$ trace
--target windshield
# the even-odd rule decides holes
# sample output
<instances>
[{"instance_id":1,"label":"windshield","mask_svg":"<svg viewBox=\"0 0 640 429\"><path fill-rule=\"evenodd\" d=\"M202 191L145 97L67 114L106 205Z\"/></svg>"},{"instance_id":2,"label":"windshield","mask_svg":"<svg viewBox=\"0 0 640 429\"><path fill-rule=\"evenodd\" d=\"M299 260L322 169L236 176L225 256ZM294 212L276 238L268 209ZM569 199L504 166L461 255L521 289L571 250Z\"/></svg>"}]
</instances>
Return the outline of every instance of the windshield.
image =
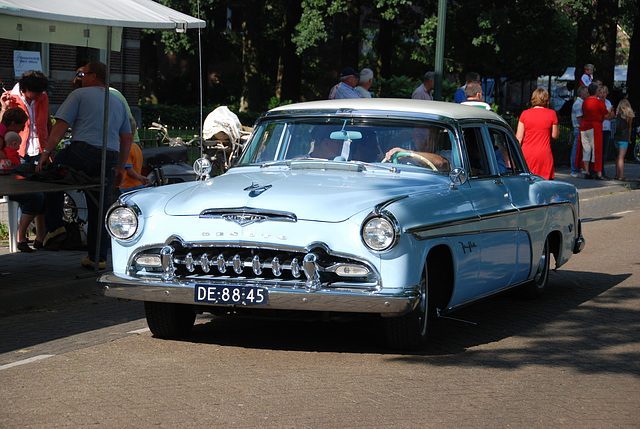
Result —
<instances>
[{"instance_id":1,"label":"windshield","mask_svg":"<svg viewBox=\"0 0 640 429\"><path fill-rule=\"evenodd\" d=\"M388 162L413 165L446 172L452 168L462 166L458 148L453 132L442 124L424 122L366 118L287 118L264 121L258 125L248 146L237 165L258 164L309 158L341 162L358 161L369 163Z\"/></svg>"}]
</instances>

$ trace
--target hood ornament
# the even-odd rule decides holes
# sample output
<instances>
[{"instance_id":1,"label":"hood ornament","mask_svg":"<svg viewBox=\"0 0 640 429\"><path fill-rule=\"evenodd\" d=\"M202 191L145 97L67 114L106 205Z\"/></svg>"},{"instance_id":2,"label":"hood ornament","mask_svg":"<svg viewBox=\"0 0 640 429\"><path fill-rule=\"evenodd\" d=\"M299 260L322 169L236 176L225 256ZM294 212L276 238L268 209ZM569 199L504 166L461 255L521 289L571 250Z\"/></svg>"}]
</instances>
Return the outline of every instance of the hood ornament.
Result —
<instances>
[{"instance_id":1,"label":"hood ornament","mask_svg":"<svg viewBox=\"0 0 640 429\"><path fill-rule=\"evenodd\" d=\"M251 182L253 183L249 186L243 189L245 191L250 191L249 193L249 197L256 197L260 195L267 190L273 186L274 185L269 185L261 186L255 182Z\"/></svg>"}]
</instances>

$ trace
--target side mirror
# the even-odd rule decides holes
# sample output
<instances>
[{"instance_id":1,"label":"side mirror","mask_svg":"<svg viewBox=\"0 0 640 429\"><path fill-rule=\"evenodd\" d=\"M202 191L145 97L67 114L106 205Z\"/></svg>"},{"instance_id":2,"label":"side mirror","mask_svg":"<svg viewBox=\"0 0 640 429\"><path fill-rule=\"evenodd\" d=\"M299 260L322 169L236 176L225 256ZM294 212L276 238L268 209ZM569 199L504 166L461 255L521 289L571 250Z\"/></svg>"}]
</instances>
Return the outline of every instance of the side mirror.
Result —
<instances>
[{"instance_id":1,"label":"side mirror","mask_svg":"<svg viewBox=\"0 0 640 429\"><path fill-rule=\"evenodd\" d=\"M464 168L456 167L450 171L449 176L451 183L451 189L455 189L456 186L460 186L466 183L468 179L467 174Z\"/></svg>"}]
</instances>

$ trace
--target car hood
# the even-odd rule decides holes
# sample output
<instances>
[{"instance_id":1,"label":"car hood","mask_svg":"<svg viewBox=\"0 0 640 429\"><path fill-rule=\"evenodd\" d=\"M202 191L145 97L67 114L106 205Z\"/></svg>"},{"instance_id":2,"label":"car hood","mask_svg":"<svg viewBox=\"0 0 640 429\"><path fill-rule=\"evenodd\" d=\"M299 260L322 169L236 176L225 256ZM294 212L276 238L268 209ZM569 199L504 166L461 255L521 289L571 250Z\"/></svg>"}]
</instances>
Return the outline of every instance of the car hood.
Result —
<instances>
[{"instance_id":1,"label":"car hood","mask_svg":"<svg viewBox=\"0 0 640 429\"><path fill-rule=\"evenodd\" d=\"M341 172L317 170L264 169L249 167L234 168L225 174L202 182L198 182L173 196L165 206L165 213L173 216L198 215L204 210L249 208L256 210L287 212L302 220L321 220L327 222L337 222L345 220L363 210L370 210L373 206L397 197L446 189L450 183L448 177L431 173L403 171L399 173L381 169L373 171Z\"/></svg>"}]
</instances>

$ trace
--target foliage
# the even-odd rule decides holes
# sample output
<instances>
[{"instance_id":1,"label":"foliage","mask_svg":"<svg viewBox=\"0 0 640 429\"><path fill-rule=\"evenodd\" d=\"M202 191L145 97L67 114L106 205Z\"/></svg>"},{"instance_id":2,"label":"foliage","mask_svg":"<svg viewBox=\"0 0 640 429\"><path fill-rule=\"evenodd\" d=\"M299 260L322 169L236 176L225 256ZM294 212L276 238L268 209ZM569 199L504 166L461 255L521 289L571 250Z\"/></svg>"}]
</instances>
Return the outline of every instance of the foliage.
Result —
<instances>
[{"instance_id":1,"label":"foliage","mask_svg":"<svg viewBox=\"0 0 640 429\"><path fill-rule=\"evenodd\" d=\"M268 110L281 106L290 104L294 103L290 100L280 100L276 97L271 97L271 98L268 105Z\"/></svg>"},{"instance_id":2,"label":"foliage","mask_svg":"<svg viewBox=\"0 0 640 429\"><path fill-rule=\"evenodd\" d=\"M354 12L365 9L370 10L374 16L378 16L383 20L391 21L398 17L403 7L412 3L410 0L316 0L302 0L302 7L303 12L292 39L296 46L299 55L310 48L316 47L322 42L328 42L330 32L337 30L331 25L336 21L332 20L336 15L343 14L350 10Z\"/></svg>"},{"instance_id":3,"label":"foliage","mask_svg":"<svg viewBox=\"0 0 640 429\"><path fill-rule=\"evenodd\" d=\"M393 76L387 79L381 77L375 80L372 89L372 93L379 98L411 98L412 93L422 82L416 79L407 77L403 75L404 76Z\"/></svg>"},{"instance_id":4,"label":"foliage","mask_svg":"<svg viewBox=\"0 0 640 429\"><path fill-rule=\"evenodd\" d=\"M208 26L201 30L202 44L199 54L202 59L204 98L205 105L230 105L253 111L260 111L292 101L323 99L337 80L336 71L345 66L373 68L375 75L373 93L377 96L408 97L426 71L434 70L438 0L379 0L238 0L231 2L214 0L159 0L163 4L205 20ZM586 38L576 32L589 26L589 32L596 17L594 2L590 0L478 0L474 2L448 2L445 44L445 73L451 75L452 82L444 81L443 100L450 100L467 72L476 70L485 78L504 78L509 82L532 79L540 75L559 75L568 66L585 60L577 57L577 43ZM146 32L141 39L141 91L143 100L186 106L199 104L198 31L189 31L185 34ZM620 0L618 23L631 35L638 16L638 0Z\"/></svg>"},{"instance_id":5,"label":"foliage","mask_svg":"<svg viewBox=\"0 0 640 429\"><path fill-rule=\"evenodd\" d=\"M459 64L458 69L464 71L476 71L485 77L505 77L509 80L524 80L547 74L559 75L567 64L572 64L575 30L570 19L556 8L552 1L523 1L514 3L510 0L498 0L490 2L482 1L470 3L457 3L450 6L448 18L455 17L456 26L447 26L447 39L450 46L446 55L456 59Z\"/></svg>"},{"instance_id":6,"label":"foliage","mask_svg":"<svg viewBox=\"0 0 640 429\"><path fill-rule=\"evenodd\" d=\"M5 240L9 238L9 234L8 227L6 224L2 223L0 223L0 239Z\"/></svg>"}]
</instances>

